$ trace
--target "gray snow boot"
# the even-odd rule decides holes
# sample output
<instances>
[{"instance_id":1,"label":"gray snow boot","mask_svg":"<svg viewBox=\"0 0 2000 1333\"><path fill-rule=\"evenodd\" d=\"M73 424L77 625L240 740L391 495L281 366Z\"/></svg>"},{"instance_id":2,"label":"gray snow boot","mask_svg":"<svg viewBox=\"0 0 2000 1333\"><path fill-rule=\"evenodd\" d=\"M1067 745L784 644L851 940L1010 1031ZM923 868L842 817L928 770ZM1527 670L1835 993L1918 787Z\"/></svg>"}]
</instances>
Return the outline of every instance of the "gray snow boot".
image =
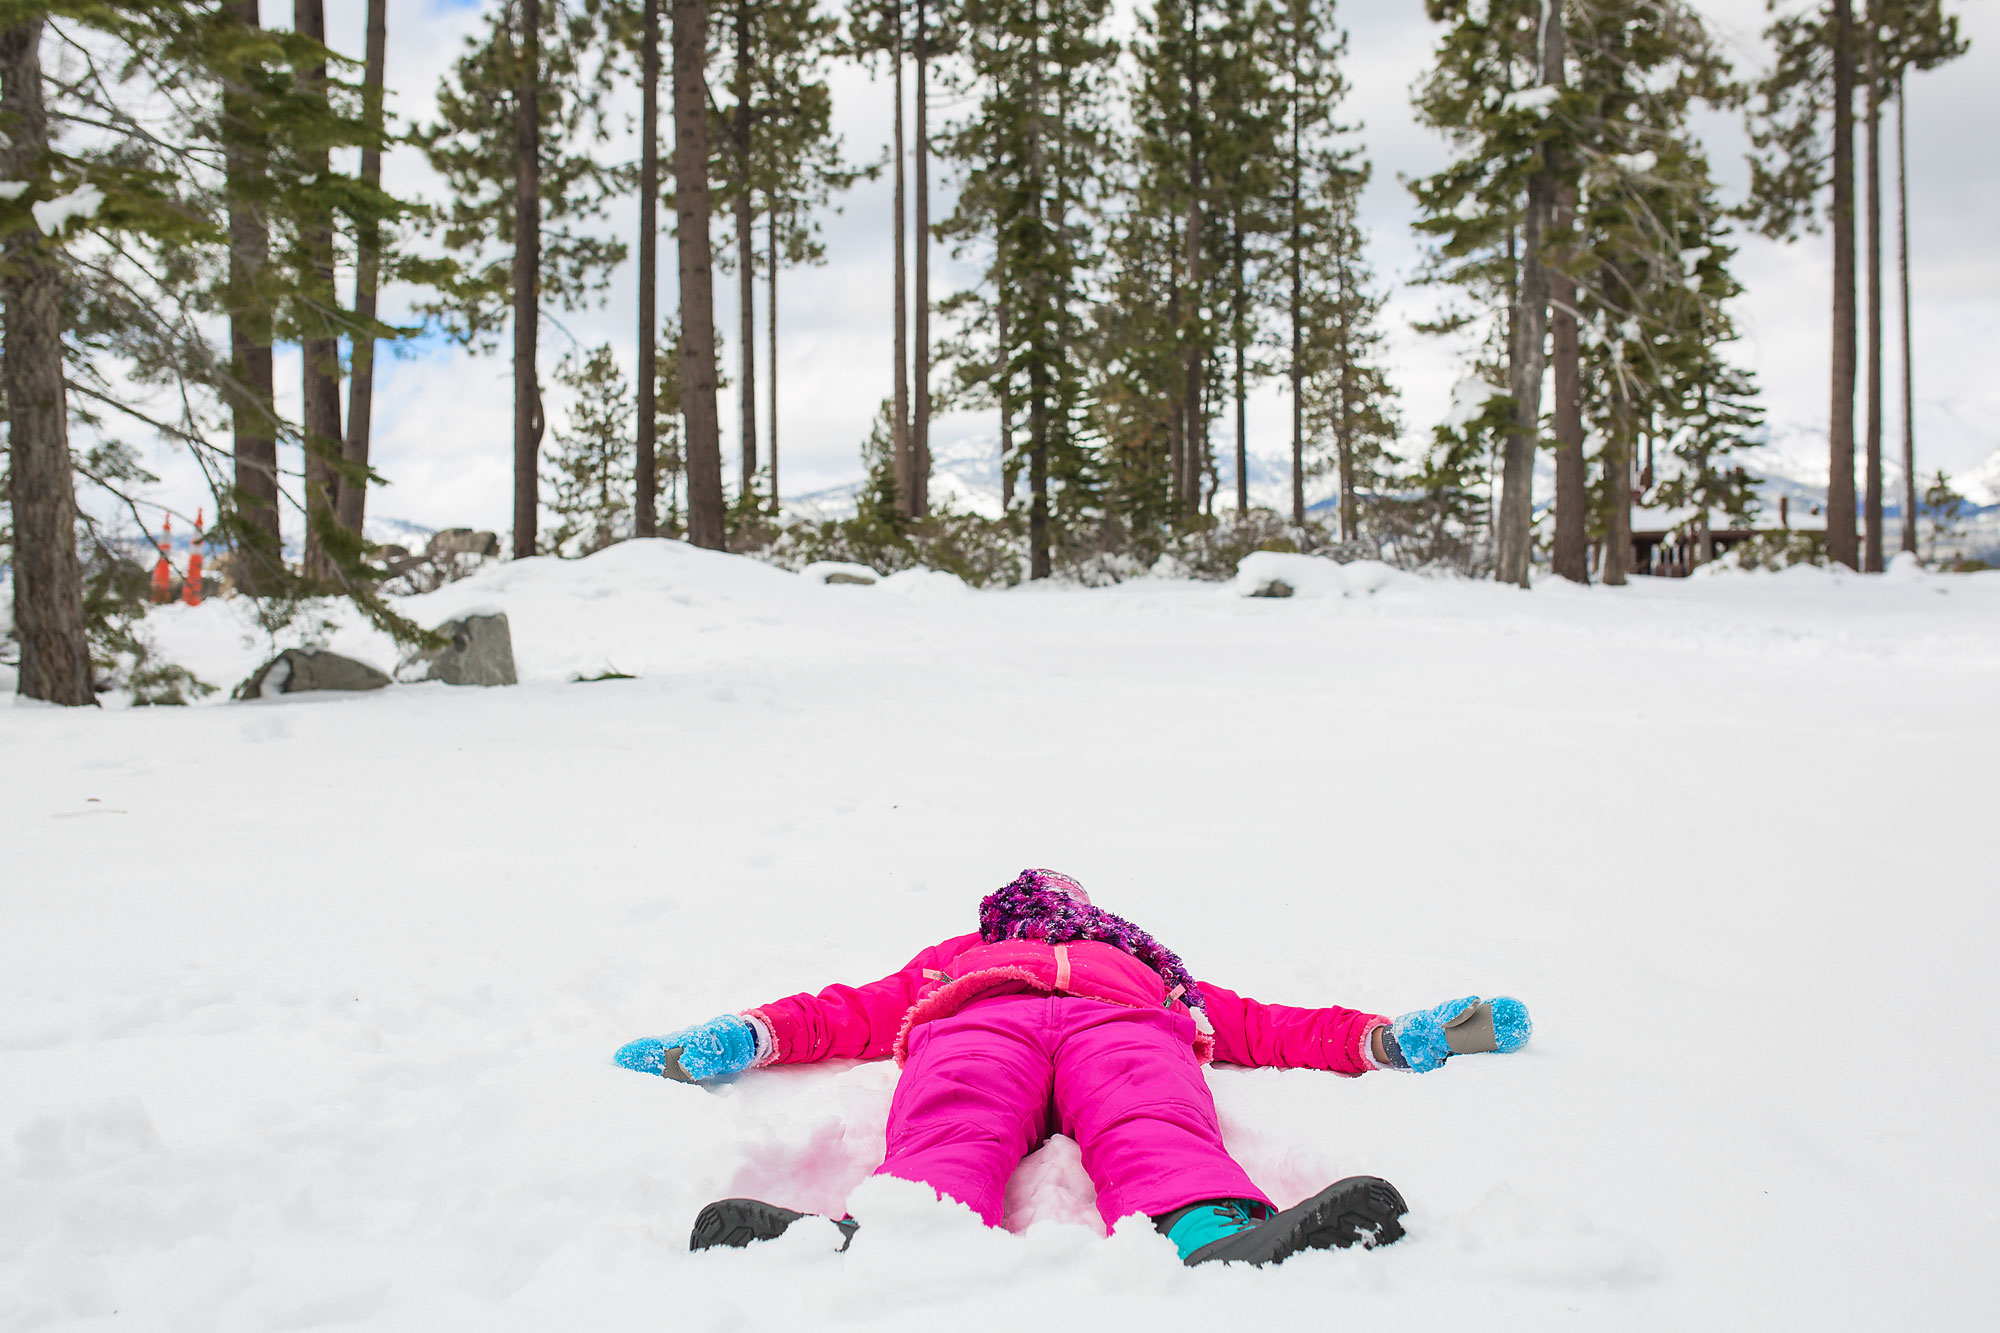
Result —
<instances>
[{"instance_id":1,"label":"gray snow boot","mask_svg":"<svg viewBox=\"0 0 2000 1333\"><path fill-rule=\"evenodd\" d=\"M1400 1193L1385 1180L1367 1175L1342 1179L1303 1202L1198 1248L1183 1260L1189 1266L1211 1262L1242 1262L1257 1266L1278 1263L1303 1249L1348 1248L1358 1243L1370 1248L1391 1243L1406 1234L1399 1220L1408 1210ZM1156 1224L1163 1233L1168 1232L1186 1209L1162 1217Z\"/></svg>"},{"instance_id":2,"label":"gray snow boot","mask_svg":"<svg viewBox=\"0 0 2000 1333\"><path fill-rule=\"evenodd\" d=\"M692 1252L718 1246L745 1247L753 1242L772 1239L783 1234L796 1220L815 1215L752 1199L734 1198L711 1203L700 1212L693 1227L690 1246ZM858 1224L851 1217L833 1220L844 1236L838 1251L846 1251Z\"/></svg>"}]
</instances>

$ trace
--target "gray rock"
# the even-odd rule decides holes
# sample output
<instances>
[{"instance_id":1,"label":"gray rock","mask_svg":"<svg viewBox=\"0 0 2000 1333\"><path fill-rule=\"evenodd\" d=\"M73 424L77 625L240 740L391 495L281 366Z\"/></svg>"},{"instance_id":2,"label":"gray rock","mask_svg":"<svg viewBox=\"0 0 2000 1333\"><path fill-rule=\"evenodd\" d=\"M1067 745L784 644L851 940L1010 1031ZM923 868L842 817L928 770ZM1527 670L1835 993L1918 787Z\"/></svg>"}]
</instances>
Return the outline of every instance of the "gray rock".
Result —
<instances>
[{"instance_id":1,"label":"gray rock","mask_svg":"<svg viewBox=\"0 0 2000 1333\"><path fill-rule=\"evenodd\" d=\"M433 560L443 556L465 553L483 557L497 556L499 552L499 538L492 531L476 531L466 528L447 528L435 533L427 543L426 556Z\"/></svg>"},{"instance_id":2,"label":"gray rock","mask_svg":"<svg viewBox=\"0 0 2000 1333\"><path fill-rule=\"evenodd\" d=\"M365 663L327 651L305 648L287 649L260 668L237 688L232 697L241 700L275 697L282 694L321 691L362 691L382 688L392 683L390 676Z\"/></svg>"},{"instance_id":3,"label":"gray rock","mask_svg":"<svg viewBox=\"0 0 2000 1333\"><path fill-rule=\"evenodd\" d=\"M878 581L872 577L836 570L825 575L823 582L829 585L871 586Z\"/></svg>"},{"instance_id":4,"label":"gray rock","mask_svg":"<svg viewBox=\"0 0 2000 1333\"><path fill-rule=\"evenodd\" d=\"M1279 579L1273 579L1248 595L1252 597L1267 598L1290 598L1296 593L1292 586Z\"/></svg>"},{"instance_id":5,"label":"gray rock","mask_svg":"<svg viewBox=\"0 0 2000 1333\"><path fill-rule=\"evenodd\" d=\"M438 651L419 651L406 660L397 673L404 680L436 680L455 685L487 686L514 685L517 681L508 619L504 612L475 613L441 624L434 630L449 642Z\"/></svg>"}]
</instances>

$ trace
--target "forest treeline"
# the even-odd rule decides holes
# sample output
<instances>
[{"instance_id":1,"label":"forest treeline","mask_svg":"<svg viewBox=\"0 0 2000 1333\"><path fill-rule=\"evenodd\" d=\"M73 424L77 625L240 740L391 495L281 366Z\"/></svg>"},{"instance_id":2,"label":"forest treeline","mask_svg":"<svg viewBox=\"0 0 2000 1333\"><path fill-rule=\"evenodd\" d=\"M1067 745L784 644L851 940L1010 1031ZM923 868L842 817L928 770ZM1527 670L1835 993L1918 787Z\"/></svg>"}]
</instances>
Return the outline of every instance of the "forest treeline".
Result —
<instances>
[{"instance_id":1,"label":"forest treeline","mask_svg":"<svg viewBox=\"0 0 2000 1333\"><path fill-rule=\"evenodd\" d=\"M1358 201L1371 176L1363 132L1342 111L1352 51L1332 0L1141 0L1130 22L1089 0L510 0L488 4L422 122L398 118L385 101L390 7L368 0L362 50L328 47L323 1L0 0L0 272L9 448L6 529L22 693L63 704L92 702L95 660L130 648L131 567L76 497L93 487L139 524L140 438L180 442L205 470L233 584L279 610L331 593L406 637L366 531L374 364L384 342L430 332L512 361L513 555L578 554L626 537L677 534L705 547L953 560L993 577L1038 577L1108 558L1144 564L1214 533L1227 458L1238 534L1250 513L1247 398L1272 381L1290 401L1288 505L1266 525L1286 541L1454 566L1523 585L1539 552L1562 577L1624 581L1635 502L1683 509L1695 528L1746 523L1755 501L1738 455L1760 425L1754 380L1731 359L1734 234L1832 232L1828 558L1882 568L1884 137L1891 112L1902 297L1904 476L1913 478L1902 111L1907 78L1965 49L1940 0L1814 0L1770 15L1771 68L1738 70L1696 10L1677 0L1425 0L1435 47L1412 93L1419 117L1451 146L1444 169L1409 182L1440 315L1423 330L1473 348L1449 416L1413 449L1399 407ZM818 220L857 179L893 178L894 348L855 519L800 525L779 512L779 322L782 273L825 260ZM995 418L1006 514L984 521L931 503L933 419L970 408ZM548 366L544 320L605 300L613 270L636 259L638 362L630 378L609 348L576 348ZM868 65L896 112L885 158L854 160L834 132L829 77L842 61ZM1742 110L1756 148L1748 197L1724 199L1690 117L1702 106ZM384 152L422 152L441 184L435 198L400 198L383 188ZM1529 490L1538 449L1556 465L1553 513L1538 525ZM947 252L980 277L963 290L933 290L931 259ZM1307 510L1307 479L1330 472L1335 501L1323 521ZM297 348L298 394L278 392L273 349ZM676 309L659 309L661 240L673 246ZM735 283L736 326L717 328L716 281ZM612 98L637 86L637 135L624 134ZM406 325L379 316L392 283L417 315ZM544 415L545 375L571 404L556 424ZM951 182L949 215L930 215L936 179ZM733 383L719 375L724 334L735 339ZM724 448L738 454L736 493L725 493Z\"/></svg>"}]
</instances>

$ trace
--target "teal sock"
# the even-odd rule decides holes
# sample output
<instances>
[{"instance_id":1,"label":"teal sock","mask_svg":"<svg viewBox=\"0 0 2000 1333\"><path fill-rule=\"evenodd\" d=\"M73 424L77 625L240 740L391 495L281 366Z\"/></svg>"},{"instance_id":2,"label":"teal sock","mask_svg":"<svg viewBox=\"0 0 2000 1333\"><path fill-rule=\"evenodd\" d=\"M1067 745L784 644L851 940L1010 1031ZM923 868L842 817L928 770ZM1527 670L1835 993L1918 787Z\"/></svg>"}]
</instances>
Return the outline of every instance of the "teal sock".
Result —
<instances>
[{"instance_id":1,"label":"teal sock","mask_svg":"<svg viewBox=\"0 0 2000 1333\"><path fill-rule=\"evenodd\" d=\"M1253 1214L1263 1212L1261 1206L1249 1199L1218 1199L1200 1201L1162 1219L1163 1229L1184 1261L1196 1251L1211 1243L1255 1225Z\"/></svg>"}]
</instances>

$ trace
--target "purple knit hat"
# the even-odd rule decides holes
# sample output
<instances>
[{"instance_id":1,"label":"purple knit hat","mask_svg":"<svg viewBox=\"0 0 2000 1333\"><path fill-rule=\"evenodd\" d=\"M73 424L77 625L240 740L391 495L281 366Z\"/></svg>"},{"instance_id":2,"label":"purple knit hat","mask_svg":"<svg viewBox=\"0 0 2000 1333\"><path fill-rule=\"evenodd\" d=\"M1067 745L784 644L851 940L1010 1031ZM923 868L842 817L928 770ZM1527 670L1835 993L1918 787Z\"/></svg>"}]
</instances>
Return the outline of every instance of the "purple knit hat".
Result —
<instances>
[{"instance_id":1,"label":"purple knit hat","mask_svg":"<svg viewBox=\"0 0 2000 1333\"><path fill-rule=\"evenodd\" d=\"M1198 1009L1203 1004L1198 987L1178 956L1132 922L1093 906L1081 885L1069 876L1043 869L1027 869L1009 884L983 898L979 910L980 935L987 944L1015 938L1055 944L1089 940L1110 944L1126 952L1159 974L1169 988L1180 987L1183 1002Z\"/></svg>"}]
</instances>

